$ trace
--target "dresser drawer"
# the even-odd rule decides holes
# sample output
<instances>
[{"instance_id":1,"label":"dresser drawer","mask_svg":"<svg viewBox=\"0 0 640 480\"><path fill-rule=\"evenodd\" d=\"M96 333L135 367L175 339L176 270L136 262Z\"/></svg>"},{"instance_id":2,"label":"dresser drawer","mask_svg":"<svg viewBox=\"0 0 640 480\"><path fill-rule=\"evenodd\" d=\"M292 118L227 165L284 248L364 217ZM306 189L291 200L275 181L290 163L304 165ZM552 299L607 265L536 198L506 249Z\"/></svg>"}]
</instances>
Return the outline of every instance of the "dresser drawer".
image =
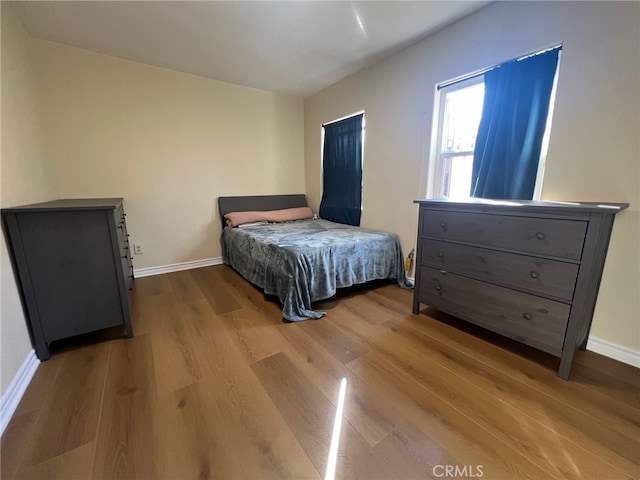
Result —
<instances>
[{"instance_id":1,"label":"dresser drawer","mask_svg":"<svg viewBox=\"0 0 640 480\"><path fill-rule=\"evenodd\" d=\"M458 241L531 253L575 260L580 260L587 225L585 221L550 219L527 217L429 210L425 209L422 228L423 235L438 239Z\"/></svg>"},{"instance_id":2,"label":"dresser drawer","mask_svg":"<svg viewBox=\"0 0 640 480\"><path fill-rule=\"evenodd\" d=\"M439 269L462 274L493 283L498 283L508 286L525 289L533 292L560 298L568 301L572 301L579 266L575 264L524 255L515 254L482 248L451 243L423 238L421 246L421 263Z\"/></svg>"},{"instance_id":3,"label":"dresser drawer","mask_svg":"<svg viewBox=\"0 0 640 480\"><path fill-rule=\"evenodd\" d=\"M419 296L421 302L474 323L552 354L559 355L562 350L570 309L569 305L542 298L450 273L444 273L438 270L422 266L420 272L421 277Z\"/></svg>"}]
</instances>

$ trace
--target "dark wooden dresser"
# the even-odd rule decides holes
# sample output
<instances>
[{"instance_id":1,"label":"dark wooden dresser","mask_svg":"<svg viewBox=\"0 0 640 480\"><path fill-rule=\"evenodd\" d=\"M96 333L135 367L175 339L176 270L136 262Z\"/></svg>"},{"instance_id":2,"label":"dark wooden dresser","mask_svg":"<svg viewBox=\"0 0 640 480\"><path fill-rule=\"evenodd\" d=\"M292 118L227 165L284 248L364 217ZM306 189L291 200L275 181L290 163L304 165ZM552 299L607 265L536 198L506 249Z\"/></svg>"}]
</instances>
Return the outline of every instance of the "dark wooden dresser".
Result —
<instances>
[{"instance_id":1,"label":"dark wooden dresser","mask_svg":"<svg viewBox=\"0 0 640 480\"><path fill-rule=\"evenodd\" d=\"M568 379L575 350L586 346L615 214L629 204L523 201L502 201L478 200L459 202L438 199L434 200L415 200L419 205L419 219L413 312L417 314L422 303L549 353L561 358L558 376Z\"/></svg>"},{"instance_id":2,"label":"dark wooden dresser","mask_svg":"<svg viewBox=\"0 0 640 480\"><path fill-rule=\"evenodd\" d=\"M133 279L133 270L122 198L101 198L97 199L67 199L3 209L2 214L10 254L26 310L28 325L37 356L41 361L50 358L49 346L52 341L122 324L127 337L133 337L131 322L131 298Z\"/></svg>"}]
</instances>

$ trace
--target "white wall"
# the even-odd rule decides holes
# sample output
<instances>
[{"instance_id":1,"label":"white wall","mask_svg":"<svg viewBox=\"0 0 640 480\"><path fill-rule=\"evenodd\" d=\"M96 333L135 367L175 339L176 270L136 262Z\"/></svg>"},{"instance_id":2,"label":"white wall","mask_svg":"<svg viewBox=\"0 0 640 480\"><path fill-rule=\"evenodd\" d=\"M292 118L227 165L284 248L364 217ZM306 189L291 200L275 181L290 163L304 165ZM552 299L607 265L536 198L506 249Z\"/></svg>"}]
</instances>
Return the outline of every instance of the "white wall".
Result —
<instances>
[{"instance_id":1,"label":"white wall","mask_svg":"<svg viewBox=\"0 0 640 480\"><path fill-rule=\"evenodd\" d=\"M30 42L20 23L6 3L1 3L1 81L0 96L1 100L0 195L0 207L7 207L59 198L59 193L53 165L49 161L43 142L43 131L39 99L34 80ZM32 349L25 323L24 316L6 247L4 234L0 238L0 390L3 394L29 353Z\"/></svg>"},{"instance_id":2,"label":"white wall","mask_svg":"<svg viewBox=\"0 0 640 480\"><path fill-rule=\"evenodd\" d=\"M135 268L165 265L220 256L220 222L217 210L217 197L228 195L304 193L303 99L252 89L125 60L45 41L33 40L37 55L37 70L43 96L48 152L56 167L63 197L124 196L130 240L144 243L145 253L134 257Z\"/></svg>"},{"instance_id":3,"label":"white wall","mask_svg":"<svg viewBox=\"0 0 640 480\"><path fill-rule=\"evenodd\" d=\"M640 130L640 3L629 2L495 2L428 38L361 71L305 100L305 153L307 193L313 206L318 206L321 196L320 124L364 109L366 117L362 224L399 233L406 254L414 245L417 228L417 209L411 201L425 196L431 138L435 85L557 43L563 42L559 81L542 194L542 199L629 202L631 207L617 216L594 319L591 335L640 352L640 143L638 137Z\"/></svg>"}]
</instances>

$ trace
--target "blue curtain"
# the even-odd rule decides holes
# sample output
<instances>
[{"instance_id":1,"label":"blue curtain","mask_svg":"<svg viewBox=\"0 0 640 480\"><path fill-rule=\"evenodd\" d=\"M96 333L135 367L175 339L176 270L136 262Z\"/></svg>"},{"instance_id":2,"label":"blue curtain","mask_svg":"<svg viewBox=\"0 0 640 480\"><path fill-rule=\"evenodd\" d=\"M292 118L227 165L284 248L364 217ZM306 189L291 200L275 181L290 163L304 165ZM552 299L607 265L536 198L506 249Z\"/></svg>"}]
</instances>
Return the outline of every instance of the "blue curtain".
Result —
<instances>
[{"instance_id":1,"label":"blue curtain","mask_svg":"<svg viewBox=\"0 0 640 480\"><path fill-rule=\"evenodd\" d=\"M361 217L362 177L362 125L363 113L324 126L323 175L323 193L319 211L320 218L340 223L359 226Z\"/></svg>"},{"instance_id":2,"label":"blue curtain","mask_svg":"<svg viewBox=\"0 0 640 480\"><path fill-rule=\"evenodd\" d=\"M520 60L506 63L489 71L484 74L485 90L484 104L474 152L471 193L473 197L496 199L532 199L534 190L543 137L546 125L552 88L560 49L556 49Z\"/></svg>"}]
</instances>

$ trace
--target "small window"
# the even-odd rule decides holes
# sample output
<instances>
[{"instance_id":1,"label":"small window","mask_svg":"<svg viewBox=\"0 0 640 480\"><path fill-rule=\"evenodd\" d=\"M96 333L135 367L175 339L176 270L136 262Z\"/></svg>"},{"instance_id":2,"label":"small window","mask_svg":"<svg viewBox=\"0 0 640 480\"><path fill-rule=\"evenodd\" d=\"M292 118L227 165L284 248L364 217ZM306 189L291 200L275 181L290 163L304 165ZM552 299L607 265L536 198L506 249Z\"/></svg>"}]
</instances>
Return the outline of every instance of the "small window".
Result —
<instances>
[{"instance_id":1,"label":"small window","mask_svg":"<svg viewBox=\"0 0 640 480\"><path fill-rule=\"evenodd\" d=\"M364 139L364 112L356 115L331 122L323 125L323 193L319 210L320 218L340 223L358 226L360 225L362 205L362 158Z\"/></svg>"},{"instance_id":2,"label":"small window","mask_svg":"<svg viewBox=\"0 0 640 480\"><path fill-rule=\"evenodd\" d=\"M427 190L429 196L463 200L472 197L498 199L540 199L561 49L559 45L511 60L466 77L438 85L436 99L437 118L434 123L433 142L435 146L431 158L429 183Z\"/></svg>"},{"instance_id":3,"label":"small window","mask_svg":"<svg viewBox=\"0 0 640 480\"><path fill-rule=\"evenodd\" d=\"M437 141L437 154L435 172L434 196L455 199L461 199L468 198L471 186L472 169L474 148L482 111L484 96L484 87L483 76L473 78L469 81L457 83L444 88L440 91L439 126Z\"/></svg>"}]
</instances>

